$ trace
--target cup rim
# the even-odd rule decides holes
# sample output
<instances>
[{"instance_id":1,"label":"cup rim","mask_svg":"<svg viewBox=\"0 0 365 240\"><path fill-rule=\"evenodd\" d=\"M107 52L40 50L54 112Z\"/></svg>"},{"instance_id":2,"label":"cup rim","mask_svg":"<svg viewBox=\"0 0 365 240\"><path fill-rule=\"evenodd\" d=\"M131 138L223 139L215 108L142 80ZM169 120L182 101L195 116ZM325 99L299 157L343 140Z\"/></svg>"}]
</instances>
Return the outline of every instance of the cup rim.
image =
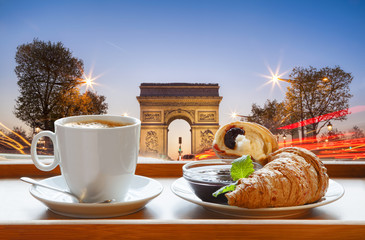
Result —
<instances>
[{"instance_id":1,"label":"cup rim","mask_svg":"<svg viewBox=\"0 0 365 240\"><path fill-rule=\"evenodd\" d=\"M87 131L106 131L118 129L122 129L134 127L140 125L141 125L141 123L140 119L133 117L129 116L115 115L110 115L107 114L103 115L85 115L71 116L58 119L54 122L55 126L71 129ZM68 122L76 121L79 119L86 119L84 120L91 119L102 119L104 120L106 118L114 118L125 119L129 119L128 123L132 123L124 126L119 126L111 128L77 128L63 125ZM112 119L108 119L109 121L113 121Z\"/></svg>"}]
</instances>

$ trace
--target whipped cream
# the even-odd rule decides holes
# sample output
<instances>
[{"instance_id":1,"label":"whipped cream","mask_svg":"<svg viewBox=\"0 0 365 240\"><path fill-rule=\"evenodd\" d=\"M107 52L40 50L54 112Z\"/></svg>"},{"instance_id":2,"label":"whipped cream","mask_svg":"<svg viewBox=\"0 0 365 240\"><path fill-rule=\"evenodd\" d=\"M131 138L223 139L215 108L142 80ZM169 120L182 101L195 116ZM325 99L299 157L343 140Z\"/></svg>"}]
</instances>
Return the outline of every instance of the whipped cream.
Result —
<instances>
[{"instance_id":1,"label":"whipped cream","mask_svg":"<svg viewBox=\"0 0 365 240\"><path fill-rule=\"evenodd\" d=\"M246 136L242 135L237 135L235 142L236 142L236 146L234 150L236 152L240 154L238 155L249 155L253 157L255 159L262 159L266 157L266 156L263 150L264 143L260 138L256 139L251 142Z\"/></svg>"}]
</instances>

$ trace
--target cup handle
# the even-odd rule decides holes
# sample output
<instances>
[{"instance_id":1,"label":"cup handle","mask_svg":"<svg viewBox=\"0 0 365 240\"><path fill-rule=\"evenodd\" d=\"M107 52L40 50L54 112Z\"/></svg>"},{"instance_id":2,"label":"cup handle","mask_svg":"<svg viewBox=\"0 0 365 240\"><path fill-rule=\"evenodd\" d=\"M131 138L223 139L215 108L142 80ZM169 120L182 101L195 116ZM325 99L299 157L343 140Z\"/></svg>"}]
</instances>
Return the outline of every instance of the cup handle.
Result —
<instances>
[{"instance_id":1,"label":"cup handle","mask_svg":"<svg viewBox=\"0 0 365 240\"><path fill-rule=\"evenodd\" d=\"M43 131L34 136L34 137L32 141L31 148L31 157L33 162L37 168L43 171L50 171L54 169L59 163L60 159L59 158L57 143L56 138L56 134L50 131ZM54 148L54 161L49 165L47 165L41 162L38 157L37 152L37 144L38 140L42 137L49 137L51 140L53 144Z\"/></svg>"}]
</instances>

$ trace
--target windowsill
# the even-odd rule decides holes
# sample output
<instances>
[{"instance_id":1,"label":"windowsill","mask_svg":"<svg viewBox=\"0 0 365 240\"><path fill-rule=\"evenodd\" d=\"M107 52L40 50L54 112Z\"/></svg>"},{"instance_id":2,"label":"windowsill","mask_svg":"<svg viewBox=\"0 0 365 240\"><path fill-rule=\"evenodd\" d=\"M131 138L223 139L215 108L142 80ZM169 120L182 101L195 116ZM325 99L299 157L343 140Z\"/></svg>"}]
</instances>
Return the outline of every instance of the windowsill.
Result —
<instances>
[{"instance_id":1,"label":"windowsill","mask_svg":"<svg viewBox=\"0 0 365 240\"><path fill-rule=\"evenodd\" d=\"M13 155L6 159L2 153L0 156L0 178L18 178L23 176L36 177L46 177L60 175L60 169L59 167L49 172L44 172L37 169L34 165L29 155ZM190 161L173 161L151 158L139 157L136 172L137 175L141 175L149 177L182 177L182 166ZM327 169L328 175L331 177L360 178L365 177L365 161L337 160L325 160L323 162ZM42 156L44 164L50 163L52 160L52 156Z\"/></svg>"}]
</instances>

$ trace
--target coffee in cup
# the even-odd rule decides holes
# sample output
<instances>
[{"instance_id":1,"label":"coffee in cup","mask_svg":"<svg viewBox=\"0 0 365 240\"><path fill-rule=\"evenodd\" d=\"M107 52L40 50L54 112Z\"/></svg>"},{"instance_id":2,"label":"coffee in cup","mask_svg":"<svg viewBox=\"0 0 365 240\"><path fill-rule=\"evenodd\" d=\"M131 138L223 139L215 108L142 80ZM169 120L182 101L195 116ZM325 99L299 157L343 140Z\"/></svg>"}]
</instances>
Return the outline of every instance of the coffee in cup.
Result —
<instances>
[{"instance_id":1,"label":"coffee in cup","mask_svg":"<svg viewBox=\"0 0 365 240\"><path fill-rule=\"evenodd\" d=\"M94 129L101 128L107 128L120 127L128 125L130 125L130 123L124 122L115 122L111 121L94 119L90 119L90 120L81 121L69 122L64 124L64 125L69 127L84 128L96 128Z\"/></svg>"}]
</instances>

